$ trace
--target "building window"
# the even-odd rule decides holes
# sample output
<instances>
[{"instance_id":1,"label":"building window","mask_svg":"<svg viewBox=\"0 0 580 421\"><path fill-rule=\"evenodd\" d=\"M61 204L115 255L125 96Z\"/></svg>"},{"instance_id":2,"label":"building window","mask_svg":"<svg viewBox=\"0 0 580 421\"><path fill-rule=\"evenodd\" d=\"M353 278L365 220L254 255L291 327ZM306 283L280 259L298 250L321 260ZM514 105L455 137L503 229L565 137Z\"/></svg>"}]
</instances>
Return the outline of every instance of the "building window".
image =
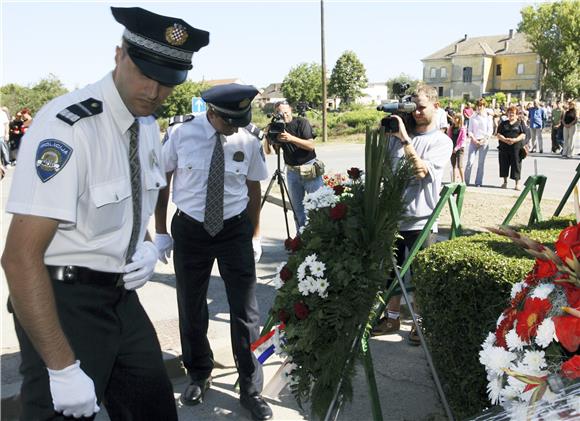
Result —
<instances>
[{"instance_id":1,"label":"building window","mask_svg":"<svg viewBox=\"0 0 580 421\"><path fill-rule=\"evenodd\" d=\"M472 67L464 67L463 70L463 82L466 83L471 83L472 81Z\"/></svg>"},{"instance_id":2,"label":"building window","mask_svg":"<svg viewBox=\"0 0 580 421\"><path fill-rule=\"evenodd\" d=\"M470 99L470 93L462 93L463 100L465 101L469 101Z\"/></svg>"},{"instance_id":3,"label":"building window","mask_svg":"<svg viewBox=\"0 0 580 421\"><path fill-rule=\"evenodd\" d=\"M440 70L441 79L442 78L446 78L447 76L447 72L445 67L442 67Z\"/></svg>"},{"instance_id":4,"label":"building window","mask_svg":"<svg viewBox=\"0 0 580 421\"><path fill-rule=\"evenodd\" d=\"M445 87L438 87L438 96L441 97L443 96L444 88Z\"/></svg>"},{"instance_id":5,"label":"building window","mask_svg":"<svg viewBox=\"0 0 580 421\"><path fill-rule=\"evenodd\" d=\"M501 76L502 72L502 66L501 64L497 64L496 67L496 76Z\"/></svg>"},{"instance_id":6,"label":"building window","mask_svg":"<svg viewBox=\"0 0 580 421\"><path fill-rule=\"evenodd\" d=\"M432 78L432 79L436 77L436 70L435 68L431 68L430 71L430 78Z\"/></svg>"},{"instance_id":7,"label":"building window","mask_svg":"<svg viewBox=\"0 0 580 421\"><path fill-rule=\"evenodd\" d=\"M524 64L522 63L518 63L516 73L519 75L524 74Z\"/></svg>"}]
</instances>

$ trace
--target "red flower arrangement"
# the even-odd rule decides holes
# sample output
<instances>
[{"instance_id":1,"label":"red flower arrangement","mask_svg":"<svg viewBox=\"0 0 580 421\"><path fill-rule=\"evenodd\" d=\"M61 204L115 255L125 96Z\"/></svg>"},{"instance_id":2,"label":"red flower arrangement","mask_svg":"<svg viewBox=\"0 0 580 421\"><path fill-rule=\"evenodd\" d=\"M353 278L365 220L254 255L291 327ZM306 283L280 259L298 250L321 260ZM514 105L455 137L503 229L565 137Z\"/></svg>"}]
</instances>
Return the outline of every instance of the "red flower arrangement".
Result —
<instances>
[{"instance_id":1,"label":"red flower arrangement","mask_svg":"<svg viewBox=\"0 0 580 421\"><path fill-rule=\"evenodd\" d=\"M492 403L500 403L510 412L515 413L521 405L533 405L537 402L551 402L559 391L551 388L550 377L559 376L564 384L580 382L580 356L576 355L580 344L580 265L577 260L580 253L580 224L563 229L556 243L556 253L540 244L508 229L491 230L509 237L537 259L534 267L524 280L513 286L509 306L500 316L495 332L491 333L481 346L480 361L486 368L488 383L488 393Z\"/></svg>"}]
</instances>

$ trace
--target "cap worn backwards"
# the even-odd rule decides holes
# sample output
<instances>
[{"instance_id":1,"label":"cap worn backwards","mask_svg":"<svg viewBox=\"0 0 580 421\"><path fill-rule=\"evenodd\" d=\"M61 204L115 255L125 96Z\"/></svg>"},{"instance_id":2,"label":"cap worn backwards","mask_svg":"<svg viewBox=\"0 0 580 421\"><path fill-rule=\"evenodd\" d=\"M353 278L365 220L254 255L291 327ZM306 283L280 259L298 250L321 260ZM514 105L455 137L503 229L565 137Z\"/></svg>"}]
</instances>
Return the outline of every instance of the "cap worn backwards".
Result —
<instances>
[{"instance_id":1,"label":"cap worn backwards","mask_svg":"<svg viewBox=\"0 0 580 421\"><path fill-rule=\"evenodd\" d=\"M187 76L187 71L191 69L193 53L198 51L209 43L209 33L191 26L181 19L158 15L138 7L126 8L110 7L116 21L125 26L123 38L127 45L128 54L144 75L165 85L174 86L184 82Z\"/></svg>"},{"instance_id":2,"label":"cap worn backwards","mask_svg":"<svg viewBox=\"0 0 580 421\"><path fill-rule=\"evenodd\" d=\"M251 110L251 103L254 98L259 92L254 86L231 83L232 84L219 85L211 88L205 91L201 94L202 99L221 117L233 126L240 127L246 127L250 122L252 117Z\"/></svg>"}]
</instances>

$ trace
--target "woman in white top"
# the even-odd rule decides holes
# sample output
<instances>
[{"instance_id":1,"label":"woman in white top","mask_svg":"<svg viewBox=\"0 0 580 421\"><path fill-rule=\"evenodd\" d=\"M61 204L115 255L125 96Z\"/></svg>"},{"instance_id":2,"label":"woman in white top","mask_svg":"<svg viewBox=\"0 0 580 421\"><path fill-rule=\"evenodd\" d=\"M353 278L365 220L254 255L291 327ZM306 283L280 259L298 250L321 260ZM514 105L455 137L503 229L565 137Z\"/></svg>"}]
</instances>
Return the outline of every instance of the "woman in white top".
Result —
<instances>
[{"instance_id":1,"label":"woman in white top","mask_svg":"<svg viewBox=\"0 0 580 421\"><path fill-rule=\"evenodd\" d=\"M468 137L470 140L468 150L468 161L465 170L465 184L470 185L471 173L475 160L478 160L475 184L478 188L482 185L483 181L485 161L489 147L489 140L493 132L493 120L491 115L487 112L485 99L480 98L476 104L476 113L471 117L468 132Z\"/></svg>"}]
</instances>

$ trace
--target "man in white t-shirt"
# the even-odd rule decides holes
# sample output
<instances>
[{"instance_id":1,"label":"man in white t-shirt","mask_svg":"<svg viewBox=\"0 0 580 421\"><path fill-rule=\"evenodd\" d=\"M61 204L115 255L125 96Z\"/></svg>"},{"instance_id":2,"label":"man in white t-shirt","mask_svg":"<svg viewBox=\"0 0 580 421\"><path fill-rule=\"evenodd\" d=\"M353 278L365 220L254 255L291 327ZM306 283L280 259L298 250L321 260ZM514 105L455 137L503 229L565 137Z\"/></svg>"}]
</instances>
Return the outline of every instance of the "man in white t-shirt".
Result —
<instances>
[{"instance_id":1,"label":"man in white t-shirt","mask_svg":"<svg viewBox=\"0 0 580 421\"><path fill-rule=\"evenodd\" d=\"M435 106L437 113L436 115L437 127L442 133L446 133L448 129L449 125L448 119L447 117L447 113L444 108L442 108L438 100L435 104Z\"/></svg>"},{"instance_id":2,"label":"man in white t-shirt","mask_svg":"<svg viewBox=\"0 0 580 421\"><path fill-rule=\"evenodd\" d=\"M398 239L396 244L397 262L399 266L404 263L405 255L411 248L425 226L434 209L438 202L444 170L451 157L453 145L451 139L439 130L438 112L435 104L437 100L437 91L433 88L426 85L419 85L411 96L417 107L412 115L415 121L414 133L409 135L402 121L398 116L392 115L399 120L400 131L391 136L389 147L392 159L398 160L404 157L413 164L415 176L408 186L405 192L406 207L403 221L399 225L399 233L403 239ZM389 302L384 316L372 331L372 336L398 333L400 326L399 316L401 296L395 296ZM414 326L409 336L410 343L417 346L420 341ZM430 245L429 236L423 247Z\"/></svg>"}]
</instances>

